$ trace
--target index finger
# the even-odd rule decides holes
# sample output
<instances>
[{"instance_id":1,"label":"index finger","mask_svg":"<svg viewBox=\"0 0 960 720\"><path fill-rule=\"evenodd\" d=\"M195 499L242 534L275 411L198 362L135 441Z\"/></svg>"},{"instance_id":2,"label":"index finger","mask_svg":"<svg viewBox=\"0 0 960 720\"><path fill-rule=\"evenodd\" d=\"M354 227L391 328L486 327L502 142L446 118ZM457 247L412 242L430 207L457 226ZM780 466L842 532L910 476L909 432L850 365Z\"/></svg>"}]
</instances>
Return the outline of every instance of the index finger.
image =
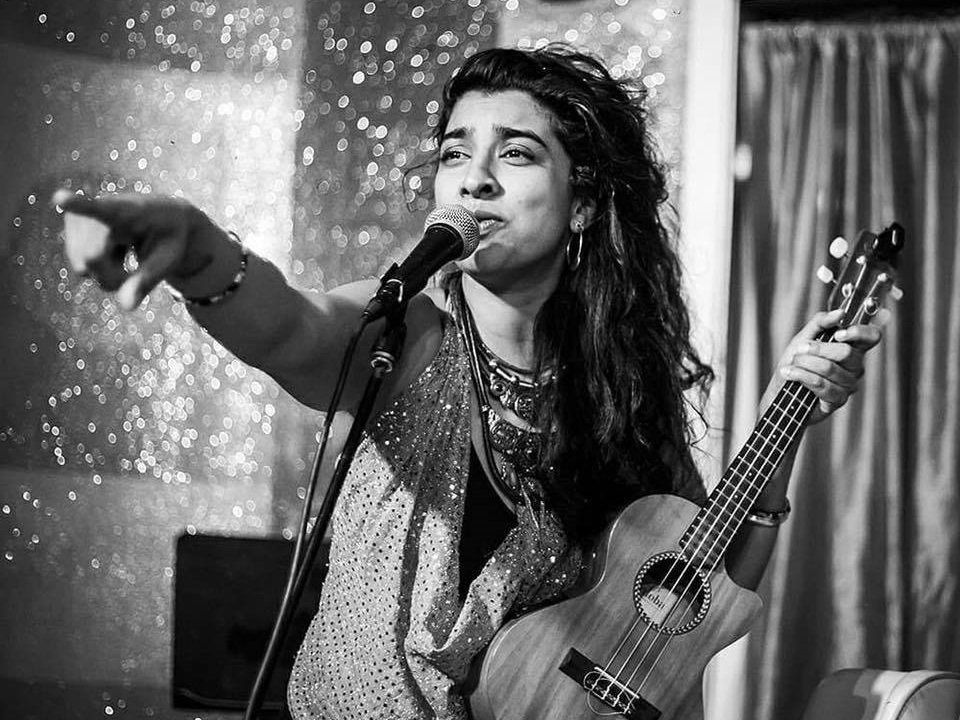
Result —
<instances>
[{"instance_id":1,"label":"index finger","mask_svg":"<svg viewBox=\"0 0 960 720\"><path fill-rule=\"evenodd\" d=\"M96 198L62 188L54 193L51 199L52 203L60 207L63 211L96 219L112 227L122 226L132 218L133 202L130 197L118 195L101 196Z\"/></svg>"},{"instance_id":2,"label":"index finger","mask_svg":"<svg viewBox=\"0 0 960 720\"><path fill-rule=\"evenodd\" d=\"M814 315L801 329L797 335L797 339L812 340L816 338L822 333L836 327L840 322L843 316L843 310L835 310L827 312L820 312Z\"/></svg>"}]
</instances>

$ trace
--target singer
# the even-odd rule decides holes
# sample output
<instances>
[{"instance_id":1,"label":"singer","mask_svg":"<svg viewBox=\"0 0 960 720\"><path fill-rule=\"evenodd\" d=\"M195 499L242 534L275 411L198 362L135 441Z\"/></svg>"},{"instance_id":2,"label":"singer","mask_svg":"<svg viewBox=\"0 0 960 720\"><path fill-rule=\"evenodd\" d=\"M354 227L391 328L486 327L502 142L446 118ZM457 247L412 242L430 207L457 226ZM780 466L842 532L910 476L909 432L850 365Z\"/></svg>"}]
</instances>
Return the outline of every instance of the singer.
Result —
<instances>
[{"instance_id":1,"label":"singer","mask_svg":"<svg viewBox=\"0 0 960 720\"><path fill-rule=\"evenodd\" d=\"M470 666L504 622L533 607L559 600L575 585L588 544L618 510L645 493L675 493L700 502L706 494L691 457L691 419L700 409L684 398L706 393L714 374L692 346L676 251L662 215L666 198L664 175L647 132L642 90L614 79L598 60L560 45L534 51L494 49L472 56L443 89L434 190L436 204L469 210L478 223L479 245L435 286L409 299L406 352L389 377L335 510L330 566L318 611L299 653L287 694L293 718L464 720ZM99 198L57 197L67 214L66 248L76 271L90 275L132 310L163 279L182 295L194 319L241 359L269 373L292 395L311 407L325 409L349 333L379 284L363 281L310 297L291 288L277 268L250 252L188 201L126 194ZM860 382L866 352L881 340L878 328L855 325L840 342L814 342L817 333L838 324L837 314L818 314L788 344L764 401L787 379L800 381L820 399L809 422L820 422L844 403ZM790 460L768 486L734 543L727 567L738 584L756 588L785 515ZM357 370L344 396L344 412L357 405L367 373ZM91 217L110 228L106 239L81 230ZM122 259L131 246L140 258L136 272L125 273Z\"/></svg>"}]
</instances>

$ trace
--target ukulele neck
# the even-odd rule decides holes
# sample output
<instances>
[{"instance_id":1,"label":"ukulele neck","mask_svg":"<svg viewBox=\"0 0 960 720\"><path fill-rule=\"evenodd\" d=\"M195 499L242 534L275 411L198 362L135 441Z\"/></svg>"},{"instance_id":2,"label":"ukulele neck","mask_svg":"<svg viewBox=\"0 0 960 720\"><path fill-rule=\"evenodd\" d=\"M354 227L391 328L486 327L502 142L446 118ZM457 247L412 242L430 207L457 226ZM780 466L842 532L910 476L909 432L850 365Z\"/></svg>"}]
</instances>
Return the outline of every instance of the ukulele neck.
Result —
<instances>
[{"instance_id":1,"label":"ukulele neck","mask_svg":"<svg viewBox=\"0 0 960 720\"><path fill-rule=\"evenodd\" d=\"M764 488L779 468L790 449L802 434L806 421L816 402L816 396L808 389L796 382L790 381L782 387L771 404L759 419L751 434L682 538L681 548L689 559L713 568L717 565Z\"/></svg>"}]
</instances>

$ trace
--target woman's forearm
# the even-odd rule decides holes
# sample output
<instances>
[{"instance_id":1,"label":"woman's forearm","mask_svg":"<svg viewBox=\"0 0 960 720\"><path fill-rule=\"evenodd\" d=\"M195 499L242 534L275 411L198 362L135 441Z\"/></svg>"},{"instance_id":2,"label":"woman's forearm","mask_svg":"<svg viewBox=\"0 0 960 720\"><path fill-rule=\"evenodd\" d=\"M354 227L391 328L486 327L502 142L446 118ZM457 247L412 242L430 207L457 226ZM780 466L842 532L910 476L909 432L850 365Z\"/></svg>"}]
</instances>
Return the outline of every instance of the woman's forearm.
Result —
<instances>
[{"instance_id":1,"label":"woman's forearm","mask_svg":"<svg viewBox=\"0 0 960 720\"><path fill-rule=\"evenodd\" d=\"M222 301L212 305L187 304L188 310L197 322L241 360L271 374L282 373L304 361L299 356L306 349L291 347L299 342L303 346L306 340L302 327L311 313L320 311L298 291L290 287L280 270L270 262L250 252L244 278L236 290ZM191 296L202 297L218 292L229 285L240 262L240 250L238 246L233 253L224 253L225 257L217 261L217 276L205 284L209 291ZM190 294L177 287L186 297Z\"/></svg>"},{"instance_id":2,"label":"woman's forearm","mask_svg":"<svg viewBox=\"0 0 960 720\"><path fill-rule=\"evenodd\" d=\"M779 525L771 527L746 521L737 532L726 555L726 568L729 575L739 586L753 590L758 587L770 559L777 538ZM796 445L786 455L778 471L765 487L753 508L773 512L781 511L786 505L786 493L796 454Z\"/></svg>"},{"instance_id":3,"label":"woman's forearm","mask_svg":"<svg viewBox=\"0 0 960 720\"><path fill-rule=\"evenodd\" d=\"M217 340L242 361L267 373L301 402L315 408L325 408L342 353L360 317L359 301L370 291L363 282L344 286L331 293L305 293L290 286L282 272L273 263L243 248L236 240L202 214L193 226L189 251L175 272L166 277L167 283L184 298L190 315Z\"/></svg>"}]
</instances>

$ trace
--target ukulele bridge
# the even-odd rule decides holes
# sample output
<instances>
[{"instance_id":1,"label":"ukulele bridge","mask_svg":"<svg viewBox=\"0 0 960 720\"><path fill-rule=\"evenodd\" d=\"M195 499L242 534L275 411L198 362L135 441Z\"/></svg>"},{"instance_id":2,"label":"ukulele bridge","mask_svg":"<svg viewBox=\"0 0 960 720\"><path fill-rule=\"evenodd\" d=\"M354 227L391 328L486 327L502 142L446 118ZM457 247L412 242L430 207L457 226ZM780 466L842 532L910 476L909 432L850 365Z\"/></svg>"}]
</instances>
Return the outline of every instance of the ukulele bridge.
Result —
<instances>
[{"instance_id":1,"label":"ukulele bridge","mask_svg":"<svg viewBox=\"0 0 960 720\"><path fill-rule=\"evenodd\" d=\"M661 712L637 693L578 651L571 648L560 667L562 672L577 682L593 697L598 699L629 720L656 720L661 716Z\"/></svg>"}]
</instances>

